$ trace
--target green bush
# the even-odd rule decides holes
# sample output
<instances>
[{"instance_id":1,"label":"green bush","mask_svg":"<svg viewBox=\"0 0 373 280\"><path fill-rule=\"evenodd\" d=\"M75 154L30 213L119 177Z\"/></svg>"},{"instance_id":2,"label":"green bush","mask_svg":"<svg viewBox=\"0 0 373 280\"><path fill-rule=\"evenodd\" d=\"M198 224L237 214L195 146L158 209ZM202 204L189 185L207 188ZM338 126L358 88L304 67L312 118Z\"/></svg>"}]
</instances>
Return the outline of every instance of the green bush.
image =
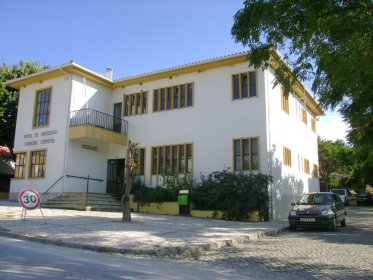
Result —
<instances>
[{"instance_id":1,"label":"green bush","mask_svg":"<svg viewBox=\"0 0 373 280\"><path fill-rule=\"evenodd\" d=\"M259 214L261 220L269 220L269 205L268 184L272 181L271 176L262 174L252 175L244 175L236 174L227 170L213 172L206 177L202 175L199 184L189 175L177 178L169 175L165 176L164 187L159 187L151 188L147 187L139 180L134 180L131 191L134 196L135 201L141 203L160 203L168 201L176 202L179 191L186 189L190 191L190 200L198 210L207 210L222 211L224 214L223 218L231 220L246 220L248 212L258 210Z\"/></svg>"},{"instance_id":2,"label":"green bush","mask_svg":"<svg viewBox=\"0 0 373 280\"><path fill-rule=\"evenodd\" d=\"M262 174L254 175L253 174L247 175L236 174L227 170L213 172L206 177L201 176L201 183L198 184L191 194L191 200L197 209L202 210L215 210L222 211L224 214L223 218L231 220L246 220L248 212L258 210L260 219L265 220L269 220L269 203L268 184L272 181L271 176Z\"/></svg>"}]
</instances>

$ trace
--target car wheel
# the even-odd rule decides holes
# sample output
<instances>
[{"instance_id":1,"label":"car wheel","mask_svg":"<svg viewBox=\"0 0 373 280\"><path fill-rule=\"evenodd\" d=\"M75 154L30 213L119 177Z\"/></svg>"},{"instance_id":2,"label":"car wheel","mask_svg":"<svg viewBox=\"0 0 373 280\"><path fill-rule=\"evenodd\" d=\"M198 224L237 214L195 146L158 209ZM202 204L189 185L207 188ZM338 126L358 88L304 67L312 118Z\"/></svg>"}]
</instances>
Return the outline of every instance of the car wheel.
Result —
<instances>
[{"instance_id":1,"label":"car wheel","mask_svg":"<svg viewBox=\"0 0 373 280\"><path fill-rule=\"evenodd\" d=\"M346 226L346 219L343 219L341 222L341 226L344 227Z\"/></svg>"},{"instance_id":2,"label":"car wheel","mask_svg":"<svg viewBox=\"0 0 373 280\"><path fill-rule=\"evenodd\" d=\"M289 230L292 231L296 231L296 227L294 226L289 226Z\"/></svg>"},{"instance_id":3,"label":"car wheel","mask_svg":"<svg viewBox=\"0 0 373 280\"><path fill-rule=\"evenodd\" d=\"M337 220L335 216L333 220L333 221L330 227L331 230L334 231L336 230L337 224Z\"/></svg>"}]
</instances>

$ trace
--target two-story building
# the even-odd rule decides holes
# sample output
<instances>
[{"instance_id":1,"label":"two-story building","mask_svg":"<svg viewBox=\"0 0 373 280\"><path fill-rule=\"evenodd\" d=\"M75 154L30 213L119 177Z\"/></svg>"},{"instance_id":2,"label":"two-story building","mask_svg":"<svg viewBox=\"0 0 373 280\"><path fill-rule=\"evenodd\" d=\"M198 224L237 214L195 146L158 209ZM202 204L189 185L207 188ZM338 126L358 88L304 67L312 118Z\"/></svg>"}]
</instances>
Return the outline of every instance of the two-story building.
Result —
<instances>
[{"instance_id":1,"label":"two-story building","mask_svg":"<svg viewBox=\"0 0 373 280\"><path fill-rule=\"evenodd\" d=\"M294 93L286 97L279 86L273 87L274 71L271 67L266 70L249 68L247 53L240 53L116 80L112 80L112 69L107 69L106 77L94 72L72 61L66 64L35 74L9 81L7 85L20 90L18 113L14 149L16 156L15 178L11 182L9 199L15 200L22 189L31 187L43 193L50 188L50 193L79 192L116 192L119 177L123 174L128 140L139 143L139 174L146 185L151 186L162 185L165 172L181 176L189 174L196 178L214 171L230 168L237 172L271 174L274 182L269 186L271 201L271 214L275 220L286 217L291 201L306 191L319 191L316 117L322 115L323 111L300 81L293 89Z\"/></svg>"}]
</instances>

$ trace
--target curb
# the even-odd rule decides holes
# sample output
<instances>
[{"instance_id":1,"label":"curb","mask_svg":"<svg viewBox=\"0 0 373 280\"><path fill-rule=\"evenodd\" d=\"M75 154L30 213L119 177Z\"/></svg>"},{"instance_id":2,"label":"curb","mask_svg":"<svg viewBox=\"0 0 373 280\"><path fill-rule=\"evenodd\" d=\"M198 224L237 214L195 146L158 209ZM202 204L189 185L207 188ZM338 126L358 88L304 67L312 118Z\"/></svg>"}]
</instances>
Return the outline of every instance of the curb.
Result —
<instances>
[{"instance_id":1,"label":"curb","mask_svg":"<svg viewBox=\"0 0 373 280\"><path fill-rule=\"evenodd\" d=\"M0 228L0 236L42 243L46 244L91 251L105 253L109 253L135 255L160 256L189 255L196 257L203 251L210 251L217 250L221 248L228 247L248 241L253 241L261 239L267 236L272 236L285 231L287 227L280 228L266 231L262 231L255 233L251 233L242 237L204 244L169 247L156 247L153 249L129 249L87 244L70 243L36 236L14 233L8 231Z\"/></svg>"}]
</instances>

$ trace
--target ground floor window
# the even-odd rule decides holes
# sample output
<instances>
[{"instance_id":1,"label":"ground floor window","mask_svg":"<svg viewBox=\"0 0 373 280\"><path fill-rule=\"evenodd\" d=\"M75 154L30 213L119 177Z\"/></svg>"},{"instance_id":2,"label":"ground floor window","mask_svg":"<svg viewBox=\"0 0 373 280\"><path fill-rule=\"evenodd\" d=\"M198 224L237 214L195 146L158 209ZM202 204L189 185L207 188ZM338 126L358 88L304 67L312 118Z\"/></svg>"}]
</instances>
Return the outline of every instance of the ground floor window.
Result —
<instances>
[{"instance_id":1,"label":"ground floor window","mask_svg":"<svg viewBox=\"0 0 373 280\"><path fill-rule=\"evenodd\" d=\"M259 141L257 137L252 137L248 138L233 139L233 155L234 159L233 161L234 171L240 171L238 172L247 171L257 171L259 168Z\"/></svg>"},{"instance_id":2,"label":"ground floor window","mask_svg":"<svg viewBox=\"0 0 373 280\"><path fill-rule=\"evenodd\" d=\"M192 151L193 145L188 143L189 144L183 144L162 146L152 147L151 162L152 165L151 170L151 175L163 175L167 174L171 175L188 174L192 173L192 162L193 158Z\"/></svg>"},{"instance_id":3,"label":"ground floor window","mask_svg":"<svg viewBox=\"0 0 373 280\"><path fill-rule=\"evenodd\" d=\"M26 174L26 170L27 154L26 152L21 152L23 153L16 153L15 170L15 172L14 177L20 179L24 179Z\"/></svg>"},{"instance_id":4,"label":"ground floor window","mask_svg":"<svg viewBox=\"0 0 373 280\"><path fill-rule=\"evenodd\" d=\"M137 168L137 174L141 176L143 176L145 173L145 148L139 148L135 150L134 158Z\"/></svg>"},{"instance_id":5,"label":"ground floor window","mask_svg":"<svg viewBox=\"0 0 373 280\"><path fill-rule=\"evenodd\" d=\"M30 172L30 178L41 178L45 177L46 165L47 151L45 150L41 150L37 151L31 151L31 155Z\"/></svg>"}]
</instances>

